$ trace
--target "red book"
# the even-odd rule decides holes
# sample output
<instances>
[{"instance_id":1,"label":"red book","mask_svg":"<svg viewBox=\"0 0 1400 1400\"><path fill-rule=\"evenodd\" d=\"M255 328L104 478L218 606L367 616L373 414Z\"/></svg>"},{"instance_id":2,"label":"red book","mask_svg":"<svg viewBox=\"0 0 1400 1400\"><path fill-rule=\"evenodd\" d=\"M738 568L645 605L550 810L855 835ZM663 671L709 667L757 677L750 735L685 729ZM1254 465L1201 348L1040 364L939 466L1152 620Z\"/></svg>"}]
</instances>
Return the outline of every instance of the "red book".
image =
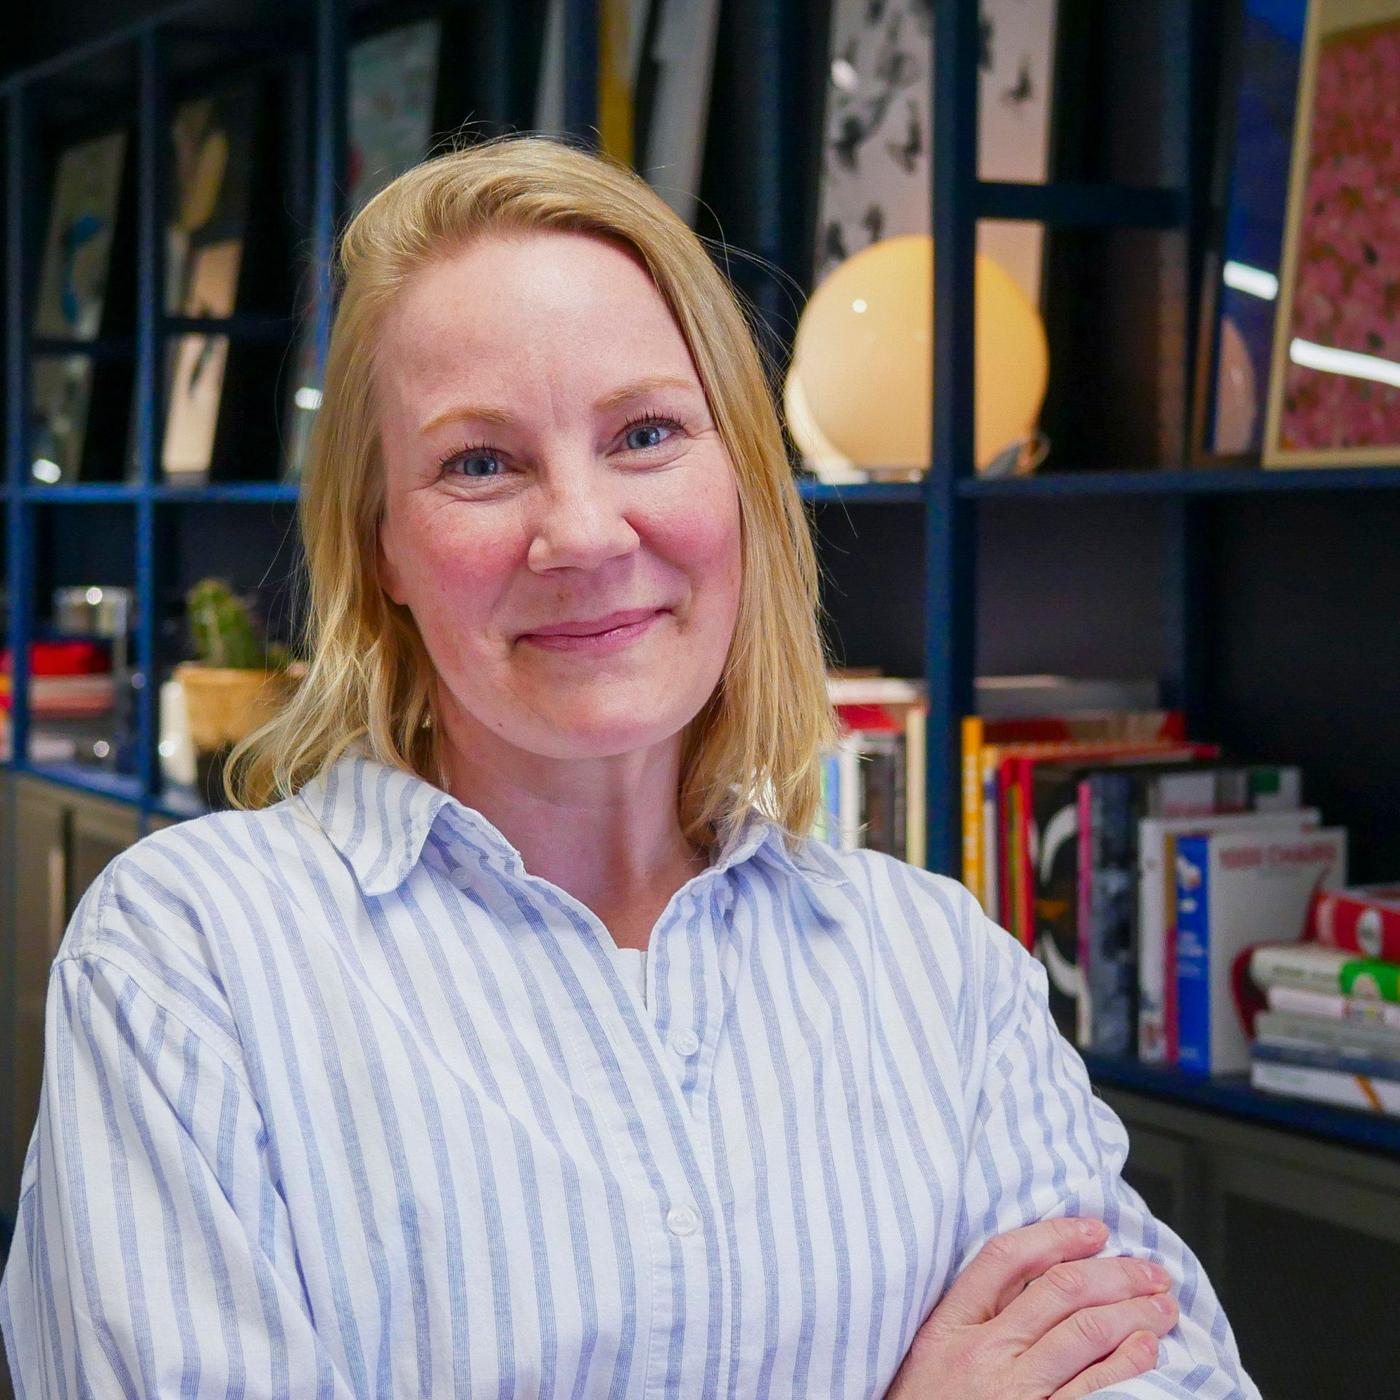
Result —
<instances>
[{"instance_id":1,"label":"red book","mask_svg":"<svg viewBox=\"0 0 1400 1400\"><path fill-rule=\"evenodd\" d=\"M1400 885L1370 885L1318 891L1310 915L1309 928L1318 942L1339 949L1356 952L1364 956L1400 963Z\"/></svg>"}]
</instances>

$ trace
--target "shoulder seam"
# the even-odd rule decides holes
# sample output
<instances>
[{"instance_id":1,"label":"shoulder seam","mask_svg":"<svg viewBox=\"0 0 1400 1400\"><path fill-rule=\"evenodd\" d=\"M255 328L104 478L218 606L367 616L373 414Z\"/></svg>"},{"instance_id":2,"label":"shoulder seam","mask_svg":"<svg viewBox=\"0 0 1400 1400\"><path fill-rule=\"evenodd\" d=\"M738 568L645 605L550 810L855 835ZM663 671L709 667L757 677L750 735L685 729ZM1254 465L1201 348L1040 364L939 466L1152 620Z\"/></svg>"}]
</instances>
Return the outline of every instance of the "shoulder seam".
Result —
<instances>
[{"instance_id":1,"label":"shoulder seam","mask_svg":"<svg viewBox=\"0 0 1400 1400\"><path fill-rule=\"evenodd\" d=\"M234 1063L229 1051L220 1049L218 1042L229 1041L230 1046L241 1050L241 1046L215 1027L202 1031L191 1025L186 1017L166 1004L165 1000L155 995L144 983L141 977L121 960L106 953L92 950L80 950L55 958L54 969L62 963L92 961L111 968L131 982L163 1015L167 1016L208 1049L211 1055L235 1076L256 1102L256 1096L245 1069Z\"/></svg>"}]
</instances>

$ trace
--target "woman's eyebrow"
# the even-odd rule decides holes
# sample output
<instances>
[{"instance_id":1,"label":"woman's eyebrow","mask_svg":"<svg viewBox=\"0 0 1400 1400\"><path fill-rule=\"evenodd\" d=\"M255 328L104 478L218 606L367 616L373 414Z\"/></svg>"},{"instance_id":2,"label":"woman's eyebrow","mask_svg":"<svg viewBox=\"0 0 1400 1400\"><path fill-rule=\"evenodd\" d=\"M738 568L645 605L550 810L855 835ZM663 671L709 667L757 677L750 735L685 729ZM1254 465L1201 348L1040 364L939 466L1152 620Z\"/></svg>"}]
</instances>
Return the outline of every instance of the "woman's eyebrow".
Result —
<instances>
[{"instance_id":1,"label":"woman's eyebrow","mask_svg":"<svg viewBox=\"0 0 1400 1400\"><path fill-rule=\"evenodd\" d=\"M675 389L696 392L696 385L690 380L669 375L649 375L613 390L601 397L593 406L595 414L608 411L630 401L664 389ZM419 435L426 435L449 423L469 420L498 425L506 425L515 421L517 416L507 408L490 404L475 405L470 404L455 406L438 413L421 426Z\"/></svg>"}]
</instances>

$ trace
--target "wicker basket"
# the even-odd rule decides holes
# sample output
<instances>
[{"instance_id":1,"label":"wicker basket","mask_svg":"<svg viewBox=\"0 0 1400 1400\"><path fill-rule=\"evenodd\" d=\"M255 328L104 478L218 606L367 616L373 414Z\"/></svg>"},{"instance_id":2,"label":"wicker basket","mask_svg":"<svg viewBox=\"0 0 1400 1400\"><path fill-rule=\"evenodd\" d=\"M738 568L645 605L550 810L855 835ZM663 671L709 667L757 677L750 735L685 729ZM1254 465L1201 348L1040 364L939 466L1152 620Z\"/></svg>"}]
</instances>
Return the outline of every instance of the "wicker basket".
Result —
<instances>
[{"instance_id":1,"label":"wicker basket","mask_svg":"<svg viewBox=\"0 0 1400 1400\"><path fill-rule=\"evenodd\" d=\"M283 707L296 688L302 668L293 667L282 670L254 670L210 667L194 662L185 662L175 666L174 677L183 687L187 707L191 742L196 750L210 751L238 741L271 718Z\"/></svg>"}]
</instances>

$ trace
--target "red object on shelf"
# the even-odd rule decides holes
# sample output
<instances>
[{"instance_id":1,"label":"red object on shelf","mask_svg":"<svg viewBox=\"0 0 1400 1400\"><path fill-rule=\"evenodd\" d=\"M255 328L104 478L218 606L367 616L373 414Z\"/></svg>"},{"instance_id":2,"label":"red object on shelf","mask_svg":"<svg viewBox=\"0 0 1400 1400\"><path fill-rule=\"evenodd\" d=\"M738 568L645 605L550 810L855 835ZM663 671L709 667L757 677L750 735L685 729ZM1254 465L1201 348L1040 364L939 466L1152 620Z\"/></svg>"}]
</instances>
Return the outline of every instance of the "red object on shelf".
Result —
<instances>
[{"instance_id":1,"label":"red object on shelf","mask_svg":"<svg viewBox=\"0 0 1400 1400\"><path fill-rule=\"evenodd\" d=\"M62 641L37 641L30 644L30 676L98 674L110 671L110 654L105 646L94 641L74 639ZM0 651L0 673L10 675L12 667L12 649L7 647Z\"/></svg>"}]
</instances>

